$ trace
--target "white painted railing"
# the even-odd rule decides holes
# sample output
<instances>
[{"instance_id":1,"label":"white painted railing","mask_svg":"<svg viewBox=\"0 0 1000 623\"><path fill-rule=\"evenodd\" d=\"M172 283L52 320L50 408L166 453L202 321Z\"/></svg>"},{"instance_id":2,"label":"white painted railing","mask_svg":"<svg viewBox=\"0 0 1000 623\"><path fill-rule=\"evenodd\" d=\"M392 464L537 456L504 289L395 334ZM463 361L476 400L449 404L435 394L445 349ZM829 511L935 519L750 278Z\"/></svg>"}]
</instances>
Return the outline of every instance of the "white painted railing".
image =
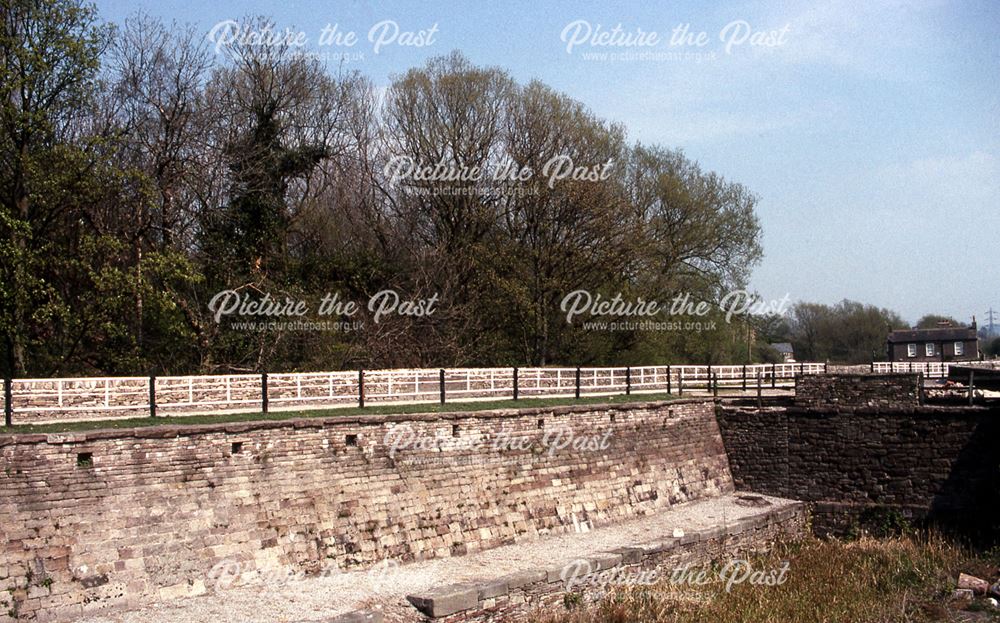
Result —
<instances>
[{"instance_id":1,"label":"white painted railing","mask_svg":"<svg viewBox=\"0 0 1000 623\"><path fill-rule=\"evenodd\" d=\"M875 362L870 366L871 372L878 374L901 373L922 373L929 378L947 378L951 365L966 366L981 364L975 361L937 362L928 362L904 361L902 362Z\"/></svg>"},{"instance_id":2,"label":"white painted railing","mask_svg":"<svg viewBox=\"0 0 1000 623\"><path fill-rule=\"evenodd\" d=\"M413 369L187 376L15 379L11 383L11 405L15 425L75 419L103 419L157 415L193 415L226 412L259 412L263 410L301 410L375 404L403 404L508 399L518 397L554 397L669 392L675 394L712 391L714 385L721 389L755 389L758 382L764 387L791 387L796 375L824 373L826 365L813 363L712 366L585 367Z\"/></svg>"}]
</instances>

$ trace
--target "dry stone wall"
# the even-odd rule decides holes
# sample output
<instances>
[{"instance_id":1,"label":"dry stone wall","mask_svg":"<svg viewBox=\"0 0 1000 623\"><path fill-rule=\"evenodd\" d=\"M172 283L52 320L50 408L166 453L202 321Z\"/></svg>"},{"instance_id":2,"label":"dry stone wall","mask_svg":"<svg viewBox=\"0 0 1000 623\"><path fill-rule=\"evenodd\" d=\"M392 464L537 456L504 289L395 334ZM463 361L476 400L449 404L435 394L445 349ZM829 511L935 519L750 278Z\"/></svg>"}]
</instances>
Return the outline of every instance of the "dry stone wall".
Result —
<instances>
[{"instance_id":1,"label":"dry stone wall","mask_svg":"<svg viewBox=\"0 0 1000 623\"><path fill-rule=\"evenodd\" d=\"M801 376L796 379L795 400L796 405L805 407L870 408L885 408L914 407L919 405L922 375L918 374L830 374L826 375Z\"/></svg>"},{"instance_id":2,"label":"dry stone wall","mask_svg":"<svg viewBox=\"0 0 1000 623\"><path fill-rule=\"evenodd\" d=\"M366 566L383 559L406 561L458 555L541 535L603 525L699 498L734 490L712 403L699 400L600 407L587 406L425 415L340 417L253 423L162 427L60 434L0 436L0 589L12 615L40 620L68 617L104 607L199 594L214 589L210 570L222 561L237 561L247 572L294 568L306 573Z\"/></svg>"}]
</instances>

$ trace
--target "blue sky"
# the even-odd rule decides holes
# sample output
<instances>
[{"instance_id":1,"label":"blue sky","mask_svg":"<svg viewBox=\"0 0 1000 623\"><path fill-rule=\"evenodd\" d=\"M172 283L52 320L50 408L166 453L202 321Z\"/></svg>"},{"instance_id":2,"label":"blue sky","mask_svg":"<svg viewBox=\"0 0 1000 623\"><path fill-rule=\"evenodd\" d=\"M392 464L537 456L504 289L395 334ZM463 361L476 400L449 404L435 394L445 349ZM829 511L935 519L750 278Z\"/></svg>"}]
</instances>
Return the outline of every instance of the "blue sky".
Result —
<instances>
[{"instance_id":1,"label":"blue sky","mask_svg":"<svg viewBox=\"0 0 1000 623\"><path fill-rule=\"evenodd\" d=\"M912 322L925 313L945 313L967 322L1000 302L1000 5L996 0L833 3L787 2L486 2L260 1L216 0L212 2L96 0L102 18L117 22L138 9L166 19L193 23L207 33L218 22L260 13L305 34L313 46L326 24L357 35L357 44L323 49L349 56L344 66L358 69L383 86L394 74L457 48L477 64L502 66L520 81L539 79L587 104L598 115L625 124L631 140L680 148L707 168L746 185L758 195L765 256L750 284L766 297L834 303L845 297L895 309ZM646 47L600 46L581 41L568 51L566 28L578 21L580 36L620 26L625 33L657 33L658 44ZM400 33L435 30L431 45L398 46L402 33L375 54L367 36L372 26L389 19ZM704 31L708 43L670 45L672 31L685 23L692 38ZM657 58L611 60L593 54L658 52ZM722 34L735 37L728 50Z\"/></svg>"}]
</instances>

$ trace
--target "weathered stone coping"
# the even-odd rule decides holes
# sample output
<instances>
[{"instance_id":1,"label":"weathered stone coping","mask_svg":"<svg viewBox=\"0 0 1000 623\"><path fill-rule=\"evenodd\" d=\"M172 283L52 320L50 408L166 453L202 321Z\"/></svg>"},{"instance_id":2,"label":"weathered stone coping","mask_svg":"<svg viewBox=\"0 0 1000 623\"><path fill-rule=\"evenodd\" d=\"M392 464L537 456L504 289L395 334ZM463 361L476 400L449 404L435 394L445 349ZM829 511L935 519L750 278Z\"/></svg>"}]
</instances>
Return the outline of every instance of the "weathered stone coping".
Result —
<instances>
[{"instance_id":1,"label":"weathered stone coping","mask_svg":"<svg viewBox=\"0 0 1000 623\"><path fill-rule=\"evenodd\" d=\"M558 416L599 411L609 411L620 412L695 404L714 403L713 398L689 398L676 400L614 403L600 403L543 407L508 408L473 411L423 412L408 414L385 414L332 416L199 424L170 424L159 426L150 426L50 433L20 433L0 434L0 446L19 444L54 444L77 443L96 440L128 438L150 439L189 436L218 433L244 433L252 431L291 428L322 428L334 425L380 425L388 423L421 421L428 422L454 420L508 418L542 415Z\"/></svg>"},{"instance_id":2,"label":"weathered stone coping","mask_svg":"<svg viewBox=\"0 0 1000 623\"><path fill-rule=\"evenodd\" d=\"M982 415L997 411L987 406L929 405L904 407L900 406L846 406L842 405L800 406L788 406L783 409L789 413L797 414L833 415L838 414L861 414L895 416L908 416L913 415L940 416L944 415L959 416L965 416Z\"/></svg>"},{"instance_id":3,"label":"weathered stone coping","mask_svg":"<svg viewBox=\"0 0 1000 623\"><path fill-rule=\"evenodd\" d=\"M498 577L443 586L421 594L406 597L425 616L435 619L447 617L447 621L461 621L465 619L488 620L506 610L544 602L548 596L565 594L564 572L568 565L585 559L593 572L661 568L682 559L705 558L699 550L699 544L711 544L711 552L718 553L725 548L730 554L737 550L754 549L778 537L800 538L807 532L809 509L807 503L771 498L781 504L758 513L741 518L726 525L716 525L689 532L680 537L666 537L615 549L566 559L544 568L528 569ZM718 547L728 540L733 540L733 548Z\"/></svg>"}]
</instances>

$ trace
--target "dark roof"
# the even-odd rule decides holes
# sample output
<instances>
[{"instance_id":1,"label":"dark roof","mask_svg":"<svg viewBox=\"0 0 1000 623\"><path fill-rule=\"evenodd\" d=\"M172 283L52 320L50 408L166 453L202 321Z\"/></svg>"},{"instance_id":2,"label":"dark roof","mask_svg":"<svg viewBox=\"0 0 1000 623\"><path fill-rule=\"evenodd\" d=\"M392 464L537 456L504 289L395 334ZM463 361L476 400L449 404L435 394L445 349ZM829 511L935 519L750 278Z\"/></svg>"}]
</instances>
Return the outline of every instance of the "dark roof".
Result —
<instances>
[{"instance_id":1,"label":"dark roof","mask_svg":"<svg viewBox=\"0 0 1000 623\"><path fill-rule=\"evenodd\" d=\"M887 340L891 343L901 343L945 341L965 341L978 339L976 328L952 327L942 328L903 330L892 330Z\"/></svg>"},{"instance_id":2,"label":"dark roof","mask_svg":"<svg viewBox=\"0 0 1000 623\"><path fill-rule=\"evenodd\" d=\"M781 343L771 343L770 346L776 350L781 353L793 354L793 349L792 344L787 342Z\"/></svg>"}]
</instances>

